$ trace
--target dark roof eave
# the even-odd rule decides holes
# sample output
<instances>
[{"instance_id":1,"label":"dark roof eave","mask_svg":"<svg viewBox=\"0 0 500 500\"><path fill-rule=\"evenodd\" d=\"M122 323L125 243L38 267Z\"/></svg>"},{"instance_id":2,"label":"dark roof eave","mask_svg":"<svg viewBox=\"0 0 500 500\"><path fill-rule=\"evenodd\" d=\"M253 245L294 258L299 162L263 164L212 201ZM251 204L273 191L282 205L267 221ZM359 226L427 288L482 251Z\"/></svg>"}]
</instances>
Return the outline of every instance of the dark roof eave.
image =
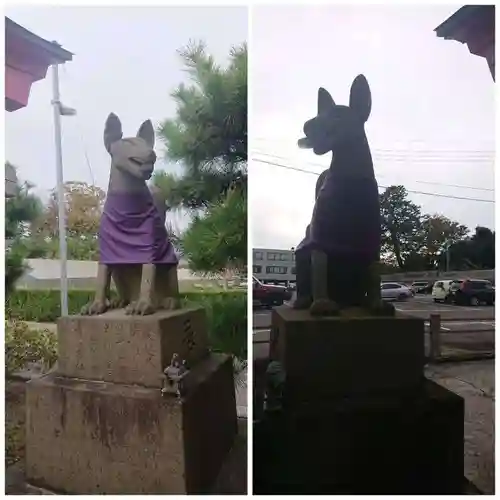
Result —
<instances>
[{"instance_id":1,"label":"dark roof eave","mask_svg":"<svg viewBox=\"0 0 500 500\"><path fill-rule=\"evenodd\" d=\"M74 54L63 48L55 42L50 42L38 36L6 17L5 18L5 32L6 38L10 33L16 35L46 52L51 57L51 64L58 63L64 63L72 60Z\"/></svg>"},{"instance_id":2,"label":"dark roof eave","mask_svg":"<svg viewBox=\"0 0 500 500\"><path fill-rule=\"evenodd\" d=\"M483 18L484 20L485 9L494 9L495 5L467 5L462 7L453 14L436 28L434 30L437 36L446 40L452 40L464 43L468 42L463 37L459 35L460 30L464 22L469 24L471 17L478 18L479 14L479 19ZM494 17L494 10L493 12L493 19Z\"/></svg>"}]
</instances>

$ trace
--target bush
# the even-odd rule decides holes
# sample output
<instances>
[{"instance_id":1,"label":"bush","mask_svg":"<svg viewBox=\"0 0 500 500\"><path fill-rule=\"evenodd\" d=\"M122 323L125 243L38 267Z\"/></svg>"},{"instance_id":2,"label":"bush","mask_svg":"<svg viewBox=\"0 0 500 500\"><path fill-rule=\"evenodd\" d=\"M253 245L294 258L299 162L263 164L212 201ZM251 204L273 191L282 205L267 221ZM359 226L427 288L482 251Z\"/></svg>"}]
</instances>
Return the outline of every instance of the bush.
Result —
<instances>
[{"instance_id":1,"label":"bush","mask_svg":"<svg viewBox=\"0 0 500 500\"><path fill-rule=\"evenodd\" d=\"M10 375L25 368L31 363L40 363L45 370L50 368L57 360L57 340L55 335L48 330L39 330L29 328L26 324L21 321L15 320L5 321L5 365L6 375Z\"/></svg>"},{"instance_id":2,"label":"bush","mask_svg":"<svg viewBox=\"0 0 500 500\"><path fill-rule=\"evenodd\" d=\"M207 315L207 319L209 327L208 331L211 348L215 351L230 353L241 360L247 359L247 294L232 292L233 293L201 294L196 298L196 303L205 307ZM192 297L186 299L186 303L195 302Z\"/></svg>"},{"instance_id":3,"label":"bush","mask_svg":"<svg viewBox=\"0 0 500 500\"><path fill-rule=\"evenodd\" d=\"M180 294L184 305L201 305L206 309L208 321L208 331L210 344L212 349L234 355L240 359L246 359L247 349L247 294L240 291L215 293L195 292ZM12 320L30 321L42 323L47 322L55 322L60 315L60 290L30 290L22 289L13 291L6 301L6 317ZM68 304L69 314L79 314L81 307L94 298L94 291L88 290L70 290L68 294Z\"/></svg>"},{"instance_id":4,"label":"bush","mask_svg":"<svg viewBox=\"0 0 500 500\"><path fill-rule=\"evenodd\" d=\"M6 250L5 263L5 293L7 297L14 290L15 284L25 271L27 266L25 264L23 260L24 256L19 250L19 248L10 248Z\"/></svg>"}]
</instances>

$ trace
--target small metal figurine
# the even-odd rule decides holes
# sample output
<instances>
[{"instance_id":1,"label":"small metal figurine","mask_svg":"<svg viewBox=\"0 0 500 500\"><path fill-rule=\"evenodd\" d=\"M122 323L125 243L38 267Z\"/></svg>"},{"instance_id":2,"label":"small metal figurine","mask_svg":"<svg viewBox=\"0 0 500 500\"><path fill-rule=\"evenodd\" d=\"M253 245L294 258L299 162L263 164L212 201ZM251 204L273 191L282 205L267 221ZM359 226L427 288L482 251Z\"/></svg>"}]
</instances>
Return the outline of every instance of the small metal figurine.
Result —
<instances>
[{"instance_id":1,"label":"small metal figurine","mask_svg":"<svg viewBox=\"0 0 500 500\"><path fill-rule=\"evenodd\" d=\"M179 355L175 352L172 357L170 365L164 370L163 387L161 390L162 395L169 394L173 394L180 397L184 393L184 388L182 382L183 379L189 371L187 367L187 363L185 360L181 362Z\"/></svg>"},{"instance_id":2,"label":"small metal figurine","mask_svg":"<svg viewBox=\"0 0 500 500\"><path fill-rule=\"evenodd\" d=\"M285 381L285 372L280 362L276 361L271 361L268 366L266 372L266 380L265 403L265 411L278 411L282 409L283 392Z\"/></svg>"}]
</instances>

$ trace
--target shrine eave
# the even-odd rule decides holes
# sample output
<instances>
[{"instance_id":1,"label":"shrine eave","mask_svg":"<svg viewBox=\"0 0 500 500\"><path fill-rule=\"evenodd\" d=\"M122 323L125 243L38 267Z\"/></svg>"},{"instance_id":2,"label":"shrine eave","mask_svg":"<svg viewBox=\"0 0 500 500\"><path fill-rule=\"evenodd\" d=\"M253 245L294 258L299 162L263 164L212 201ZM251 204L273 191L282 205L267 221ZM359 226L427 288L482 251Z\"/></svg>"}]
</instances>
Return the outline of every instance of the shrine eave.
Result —
<instances>
[{"instance_id":1,"label":"shrine eave","mask_svg":"<svg viewBox=\"0 0 500 500\"><path fill-rule=\"evenodd\" d=\"M61 64L72 60L73 54L65 49L55 42L50 42L34 34L5 16L5 111L14 111L23 107L27 106L32 83L44 79L46 75L48 67L54 64Z\"/></svg>"},{"instance_id":2,"label":"shrine eave","mask_svg":"<svg viewBox=\"0 0 500 500\"><path fill-rule=\"evenodd\" d=\"M452 40L467 44L470 52L475 55L483 57L487 60L493 79L495 79L494 73L495 59L495 5L468 5L461 8L457 11L434 30L438 37L448 40Z\"/></svg>"}]
</instances>

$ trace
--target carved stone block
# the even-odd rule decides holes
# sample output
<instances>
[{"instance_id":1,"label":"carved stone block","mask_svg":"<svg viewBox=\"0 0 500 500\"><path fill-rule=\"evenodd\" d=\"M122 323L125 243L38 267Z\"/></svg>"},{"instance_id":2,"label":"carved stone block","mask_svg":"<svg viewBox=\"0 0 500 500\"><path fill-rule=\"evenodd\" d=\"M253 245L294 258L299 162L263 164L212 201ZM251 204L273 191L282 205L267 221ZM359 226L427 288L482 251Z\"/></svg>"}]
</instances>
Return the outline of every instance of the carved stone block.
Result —
<instances>
[{"instance_id":1,"label":"carved stone block","mask_svg":"<svg viewBox=\"0 0 500 500\"><path fill-rule=\"evenodd\" d=\"M333 398L369 395L391 391L405 392L419 389L423 383L424 351L424 321L419 319L372 317L312 317L308 310L297 310L284 306L274 309L272 320L271 358L281 362L286 374L285 399L295 401L321 401Z\"/></svg>"},{"instance_id":2,"label":"carved stone block","mask_svg":"<svg viewBox=\"0 0 500 500\"><path fill-rule=\"evenodd\" d=\"M174 353L178 353L180 358L187 361L188 366L193 366L208 355L208 342L205 310L200 307L170 311L161 311L149 316L126 316L124 310L113 310L97 316L82 316L78 315L60 318L58 322L58 338L59 360L57 373L61 376L126 384L134 384L161 389L163 382L163 371L169 365Z\"/></svg>"},{"instance_id":3,"label":"carved stone block","mask_svg":"<svg viewBox=\"0 0 500 500\"><path fill-rule=\"evenodd\" d=\"M200 494L209 492L234 441L237 430L237 422L232 359L228 355L212 354L190 371L188 392L181 398L163 398L159 389L72 379L50 374L28 383L26 393L27 416L26 427L26 476L30 484L60 493L75 494Z\"/></svg>"}]
</instances>

